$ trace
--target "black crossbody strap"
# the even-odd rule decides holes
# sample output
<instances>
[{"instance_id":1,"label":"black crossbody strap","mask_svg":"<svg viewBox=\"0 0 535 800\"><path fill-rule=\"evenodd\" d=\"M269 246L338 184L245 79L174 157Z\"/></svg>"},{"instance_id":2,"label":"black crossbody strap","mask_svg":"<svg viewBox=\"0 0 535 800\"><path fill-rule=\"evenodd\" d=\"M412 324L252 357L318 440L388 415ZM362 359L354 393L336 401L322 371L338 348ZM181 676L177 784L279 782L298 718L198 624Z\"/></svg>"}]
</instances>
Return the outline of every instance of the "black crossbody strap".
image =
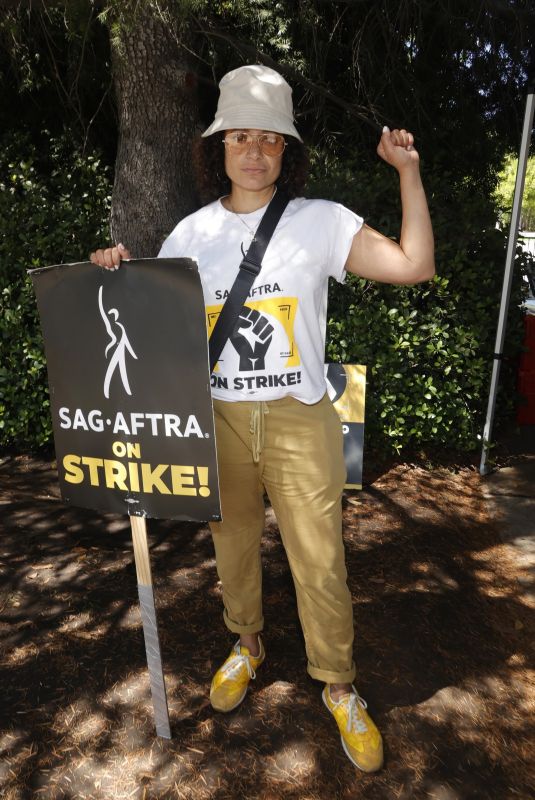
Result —
<instances>
[{"instance_id":1,"label":"black crossbody strap","mask_svg":"<svg viewBox=\"0 0 535 800\"><path fill-rule=\"evenodd\" d=\"M209 341L210 371L212 372L216 365L225 344L232 332L254 281L261 269L262 260L270 240L283 213L289 201L288 195L278 190L270 202L263 216L252 242L239 266L238 274L220 313Z\"/></svg>"}]
</instances>

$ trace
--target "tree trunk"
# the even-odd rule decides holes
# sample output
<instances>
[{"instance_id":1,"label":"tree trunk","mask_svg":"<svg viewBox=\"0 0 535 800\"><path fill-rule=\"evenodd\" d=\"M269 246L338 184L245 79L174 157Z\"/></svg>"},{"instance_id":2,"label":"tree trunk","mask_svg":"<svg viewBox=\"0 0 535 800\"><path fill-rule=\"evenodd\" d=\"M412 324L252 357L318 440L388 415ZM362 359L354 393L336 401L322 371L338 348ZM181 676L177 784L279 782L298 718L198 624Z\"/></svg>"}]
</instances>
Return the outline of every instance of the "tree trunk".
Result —
<instances>
[{"instance_id":1,"label":"tree trunk","mask_svg":"<svg viewBox=\"0 0 535 800\"><path fill-rule=\"evenodd\" d=\"M194 211L197 205L191 167L191 142L196 132L197 118L196 77L189 67L187 50L176 41L178 37L191 48L186 26L182 27L177 37L168 25L148 10L120 32L120 47L112 41L112 57L116 90L119 125L119 137L112 202L111 225L112 238L115 243L122 242L130 251L133 257L151 257L157 254L162 242L181 218Z\"/></svg>"}]
</instances>

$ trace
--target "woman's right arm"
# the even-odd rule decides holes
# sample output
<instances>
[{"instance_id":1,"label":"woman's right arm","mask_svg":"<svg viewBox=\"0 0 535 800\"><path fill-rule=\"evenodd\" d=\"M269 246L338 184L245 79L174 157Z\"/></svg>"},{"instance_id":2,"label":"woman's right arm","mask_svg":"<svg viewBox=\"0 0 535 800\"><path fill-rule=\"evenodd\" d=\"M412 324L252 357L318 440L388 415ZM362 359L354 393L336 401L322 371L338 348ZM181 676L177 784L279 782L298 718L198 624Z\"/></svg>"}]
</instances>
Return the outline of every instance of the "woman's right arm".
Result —
<instances>
[{"instance_id":1,"label":"woman's right arm","mask_svg":"<svg viewBox=\"0 0 535 800\"><path fill-rule=\"evenodd\" d=\"M92 263L110 270L116 270L120 267L121 260L125 259L127 260L131 258L130 252L125 248L123 244L118 244L117 246L104 249L99 249L91 253L89 258Z\"/></svg>"}]
</instances>

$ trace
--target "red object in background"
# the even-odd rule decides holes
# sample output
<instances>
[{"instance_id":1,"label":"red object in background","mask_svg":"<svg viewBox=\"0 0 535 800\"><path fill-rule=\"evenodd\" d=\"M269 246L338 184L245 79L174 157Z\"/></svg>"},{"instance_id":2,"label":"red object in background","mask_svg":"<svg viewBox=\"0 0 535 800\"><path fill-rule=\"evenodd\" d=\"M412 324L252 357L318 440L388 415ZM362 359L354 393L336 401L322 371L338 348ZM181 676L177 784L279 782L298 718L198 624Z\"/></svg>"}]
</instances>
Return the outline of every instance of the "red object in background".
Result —
<instances>
[{"instance_id":1,"label":"red object in background","mask_svg":"<svg viewBox=\"0 0 535 800\"><path fill-rule=\"evenodd\" d=\"M521 355L518 377L518 390L525 402L521 402L517 408L517 422L520 424L535 424L535 315L526 314L524 321L525 325L525 329L524 346L529 349Z\"/></svg>"}]
</instances>

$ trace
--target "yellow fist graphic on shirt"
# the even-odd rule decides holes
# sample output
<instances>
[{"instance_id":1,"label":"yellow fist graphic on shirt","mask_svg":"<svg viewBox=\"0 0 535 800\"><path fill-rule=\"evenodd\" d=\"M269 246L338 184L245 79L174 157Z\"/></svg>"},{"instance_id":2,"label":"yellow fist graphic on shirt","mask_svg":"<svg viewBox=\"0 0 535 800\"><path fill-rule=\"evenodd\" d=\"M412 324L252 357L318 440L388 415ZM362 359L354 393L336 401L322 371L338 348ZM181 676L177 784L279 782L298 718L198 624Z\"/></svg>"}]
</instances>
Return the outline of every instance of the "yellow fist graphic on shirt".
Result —
<instances>
[{"instance_id":1,"label":"yellow fist graphic on shirt","mask_svg":"<svg viewBox=\"0 0 535 800\"><path fill-rule=\"evenodd\" d=\"M278 298L253 301L248 300L242 309L229 340L237 357L237 368L239 372L278 369L300 365L300 358L294 339L294 324L297 307L297 298ZM208 334L211 335L223 305L206 306Z\"/></svg>"}]
</instances>

